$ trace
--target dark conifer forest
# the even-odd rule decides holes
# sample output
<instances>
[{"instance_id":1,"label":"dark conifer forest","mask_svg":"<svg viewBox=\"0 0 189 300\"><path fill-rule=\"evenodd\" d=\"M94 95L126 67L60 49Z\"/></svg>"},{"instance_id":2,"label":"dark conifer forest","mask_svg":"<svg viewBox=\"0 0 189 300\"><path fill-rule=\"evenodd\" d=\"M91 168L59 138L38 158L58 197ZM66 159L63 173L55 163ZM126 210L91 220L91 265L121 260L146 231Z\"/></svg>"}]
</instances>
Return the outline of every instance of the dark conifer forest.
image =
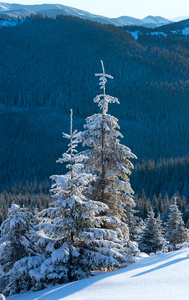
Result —
<instances>
[{"instance_id":1,"label":"dark conifer forest","mask_svg":"<svg viewBox=\"0 0 189 300\"><path fill-rule=\"evenodd\" d=\"M153 207L155 211L167 214L166 197L170 198L177 193L180 200L179 207L183 213L184 222L188 223L189 215L187 205L189 201L189 45L189 36L170 34L166 36L161 36L142 34L137 41L125 30L111 25L105 25L77 18L59 16L55 19L38 17L28 19L23 23L13 28L0 28L0 208L1 212L0 223L5 219L6 210L14 200L21 205L30 206L31 211L36 205L40 209L48 205L50 201L49 190L50 183L49 178L52 174L61 174L65 171L63 166L56 164L56 160L66 150L67 144L62 138L62 131L69 132L69 111L71 107L74 112L74 129L83 130L83 125L86 117L99 111L96 105L92 102L99 90L98 81L94 74L100 71L100 60L102 59L108 73L113 75L115 79L107 84L106 89L108 94L115 96L119 99L120 105L115 104L110 110L111 114L118 118L121 131L124 136L122 143L128 146L137 156L139 160L133 162L135 168L131 177L131 184L136 196L137 207L141 217L146 218L151 203L157 199Z\"/></svg>"}]
</instances>

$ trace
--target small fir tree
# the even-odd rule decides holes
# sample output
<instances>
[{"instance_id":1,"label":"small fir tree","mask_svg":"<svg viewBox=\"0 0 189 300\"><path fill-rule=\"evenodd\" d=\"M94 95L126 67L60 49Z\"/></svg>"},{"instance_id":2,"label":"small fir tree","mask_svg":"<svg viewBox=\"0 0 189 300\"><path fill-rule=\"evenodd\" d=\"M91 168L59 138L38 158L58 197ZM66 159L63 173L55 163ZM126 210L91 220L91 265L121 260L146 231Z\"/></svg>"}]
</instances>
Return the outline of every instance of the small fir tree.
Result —
<instances>
[{"instance_id":1,"label":"small fir tree","mask_svg":"<svg viewBox=\"0 0 189 300\"><path fill-rule=\"evenodd\" d=\"M24 257L34 255L36 254L35 248L32 243L31 238L31 233L33 229L30 221L31 217L31 213L28 212L27 208L22 208L18 205L13 203L9 209L7 218L2 224L0 228L1 233L1 237L0 241L1 245L3 243L0 260L0 265L4 273L8 272L13 266L15 262Z\"/></svg>"},{"instance_id":2,"label":"small fir tree","mask_svg":"<svg viewBox=\"0 0 189 300\"><path fill-rule=\"evenodd\" d=\"M173 249L176 249L176 245L179 244L181 244L187 241L188 240L187 231L182 218L182 214L180 212L178 208L177 202L177 198L175 197L174 196L172 205L170 205L169 210L168 218L166 224L165 232L165 236L169 243L169 244L173 246Z\"/></svg>"},{"instance_id":3,"label":"small fir tree","mask_svg":"<svg viewBox=\"0 0 189 300\"><path fill-rule=\"evenodd\" d=\"M28 277L28 273L23 272L21 276L15 276L15 270L20 271L17 265L15 268L16 263L23 258L37 255L37 252L33 243L32 238L34 234L33 227L31 221L32 215L28 212L27 208L20 208L20 206L13 203L11 207L8 211L8 215L6 220L2 224L0 228L1 234L0 245L1 243L2 247L0 255L0 265L2 274L1 275L1 279L4 284L1 284L1 291L6 295L11 295L19 292L27 286L31 287Z\"/></svg>"},{"instance_id":4,"label":"small fir tree","mask_svg":"<svg viewBox=\"0 0 189 300\"><path fill-rule=\"evenodd\" d=\"M141 235L139 239L139 246L141 250L147 253L156 253L156 251L161 250L164 243L164 241L162 233L162 229L161 225L160 214L157 219L155 219L153 210L151 207L151 209L148 213L148 214L144 228L142 230Z\"/></svg>"}]
</instances>

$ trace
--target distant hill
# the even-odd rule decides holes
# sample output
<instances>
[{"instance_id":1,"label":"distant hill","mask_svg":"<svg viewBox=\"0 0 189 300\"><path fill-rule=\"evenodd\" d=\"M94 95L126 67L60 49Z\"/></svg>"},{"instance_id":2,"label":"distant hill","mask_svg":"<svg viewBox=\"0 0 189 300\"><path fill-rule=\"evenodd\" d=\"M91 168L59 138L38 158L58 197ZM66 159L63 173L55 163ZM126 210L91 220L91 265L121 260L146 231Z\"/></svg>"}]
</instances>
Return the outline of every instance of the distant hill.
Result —
<instances>
[{"instance_id":1,"label":"distant hill","mask_svg":"<svg viewBox=\"0 0 189 300\"><path fill-rule=\"evenodd\" d=\"M0 2L0 17L12 18L12 17L16 18L19 17L24 18L33 14L39 14L50 17L55 18L57 15L74 16L89 20L95 21L104 24L112 24L116 26L135 25L154 28L155 27L173 22L161 17L155 17L149 16L143 19L138 19L126 16L124 16L117 18L110 18L98 15L92 14L88 12L78 9L71 7L58 4L52 4L30 5L12 4Z\"/></svg>"},{"instance_id":2,"label":"distant hill","mask_svg":"<svg viewBox=\"0 0 189 300\"><path fill-rule=\"evenodd\" d=\"M181 16L174 18L170 19L171 21L176 22L177 22L188 19L189 17L189 15L184 15L186 16Z\"/></svg>"},{"instance_id":3,"label":"distant hill","mask_svg":"<svg viewBox=\"0 0 189 300\"><path fill-rule=\"evenodd\" d=\"M189 18L185 20L184 20L174 23L162 26L157 30L160 30L166 32L175 31L179 31L185 29L189 27Z\"/></svg>"},{"instance_id":4,"label":"distant hill","mask_svg":"<svg viewBox=\"0 0 189 300\"><path fill-rule=\"evenodd\" d=\"M126 31L132 34L136 41L141 35L150 35L165 36L169 34L170 35L189 35L189 19L188 19L177 22L164 25L154 28L146 28L143 26L123 26L122 28Z\"/></svg>"}]
</instances>

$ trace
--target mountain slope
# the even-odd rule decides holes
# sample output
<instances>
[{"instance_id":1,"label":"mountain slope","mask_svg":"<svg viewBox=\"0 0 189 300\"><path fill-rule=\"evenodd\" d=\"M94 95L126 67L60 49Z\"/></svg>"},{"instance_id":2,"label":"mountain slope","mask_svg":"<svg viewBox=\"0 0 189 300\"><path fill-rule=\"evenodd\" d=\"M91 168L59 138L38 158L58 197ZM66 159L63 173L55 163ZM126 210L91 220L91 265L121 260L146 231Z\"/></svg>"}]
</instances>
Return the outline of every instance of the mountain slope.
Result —
<instances>
[{"instance_id":1,"label":"mountain slope","mask_svg":"<svg viewBox=\"0 0 189 300\"><path fill-rule=\"evenodd\" d=\"M172 22L162 17L154 17L150 16L144 19L139 20L139 19L129 17L125 16L117 18L110 18L89 13L85 11L71 7L58 4L52 4L30 5L13 4L5 3L0 3L0 16L7 17L24 17L29 16L32 14L39 14L50 17L54 18L58 15L76 16L81 18L90 20L98 22L104 24L112 24L116 26L131 25L135 25L149 27L155 27Z\"/></svg>"},{"instance_id":2,"label":"mountain slope","mask_svg":"<svg viewBox=\"0 0 189 300\"><path fill-rule=\"evenodd\" d=\"M136 41L139 37L143 35L154 35L158 36L177 35L189 35L189 19L188 19L169 24L164 25L154 28L147 28L140 26L123 26L123 29L132 34Z\"/></svg>"},{"instance_id":3,"label":"mountain slope","mask_svg":"<svg viewBox=\"0 0 189 300\"><path fill-rule=\"evenodd\" d=\"M93 103L93 99L99 92L98 81L93 74L101 71L100 60L104 61L106 71L113 75L115 79L107 82L107 93L117 97L120 101L120 105L111 104L109 112L118 118L124 138L121 142L131 148L138 157L140 163L144 160L182 157L188 155L189 133L189 103L188 99L189 91L189 60L188 53L189 41L188 37L174 36L161 38L154 36L141 36L139 42L135 42L131 35L117 27L70 17L60 17L55 20L49 19L29 19L14 28L1 28L0 33L0 103L6 106L8 110L1 110L0 127L0 149L1 189L16 182L34 181L34 176L39 180L46 179L55 172L56 160L65 148L61 148L61 131L69 131L69 121L61 128L61 118L69 117L70 108L74 109L74 117L81 118L77 130L83 130L83 126L86 117L98 112L98 106ZM14 111L10 106L25 107L19 111ZM171 176L166 176L167 185L172 180ZM63 116L57 118L57 112Z\"/></svg>"},{"instance_id":4,"label":"mountain slope","mask_svg":"<svg viewBox=\"0 0 189 300\"><path fill-rule=\"evenodd\" d=\"M188 278L189 260L189 248L182 250L171 252L157 256L145 257L138 262L126 268L96 276L94 277L67 284L60 285L36 292L30 292L26 294L21 294L6 298L8 299L17 300L32 300L36 299L41 300L59 300L63 299L68 300L94 300L98 299L109 300L123 300L127 299L132 300L164 300L179 300L177 299L187 300L189 292Z\"/></svg>"},{"instance_id":5,"label":"mountain slope","mask_svg":"<svg viewBox=\"0 0 189 300\"><path fill-rule=\"evenodd\" d=\"M189 27L189 19L185 19L187 20L183 20L175 23L165 25L160 27L159 30L163 31L164 32L171 32L178 31L178 32Z\"/></svg>"}]
</instances>

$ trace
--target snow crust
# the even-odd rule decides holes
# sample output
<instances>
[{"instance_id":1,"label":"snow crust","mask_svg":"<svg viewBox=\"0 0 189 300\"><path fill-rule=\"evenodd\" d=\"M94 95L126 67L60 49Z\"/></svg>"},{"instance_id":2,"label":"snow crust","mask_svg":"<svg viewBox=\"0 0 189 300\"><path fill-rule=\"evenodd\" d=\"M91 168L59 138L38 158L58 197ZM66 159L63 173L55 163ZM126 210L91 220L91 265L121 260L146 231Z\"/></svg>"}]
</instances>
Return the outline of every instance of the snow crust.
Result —
<instances>
[{"instance_id":1,"label":"snow crust","mask_svg":"<svg viewBox=\"0 0 189 300\"><path fill-rule=\"evenodd\" d=\"M107 273L102 274L75 282L60 285L36 292L30 292L23 294L16 295L6 298L9 300L60 300L62 299L67 300L119 300L127 299L132 300L176 300L180 299L184 300L188 300L189 291L189 287L188 283L189 279L189 247L181 250L171 252L152 256L141 255L138 262L122 269Z\"/></svg>"}]
</instances>

